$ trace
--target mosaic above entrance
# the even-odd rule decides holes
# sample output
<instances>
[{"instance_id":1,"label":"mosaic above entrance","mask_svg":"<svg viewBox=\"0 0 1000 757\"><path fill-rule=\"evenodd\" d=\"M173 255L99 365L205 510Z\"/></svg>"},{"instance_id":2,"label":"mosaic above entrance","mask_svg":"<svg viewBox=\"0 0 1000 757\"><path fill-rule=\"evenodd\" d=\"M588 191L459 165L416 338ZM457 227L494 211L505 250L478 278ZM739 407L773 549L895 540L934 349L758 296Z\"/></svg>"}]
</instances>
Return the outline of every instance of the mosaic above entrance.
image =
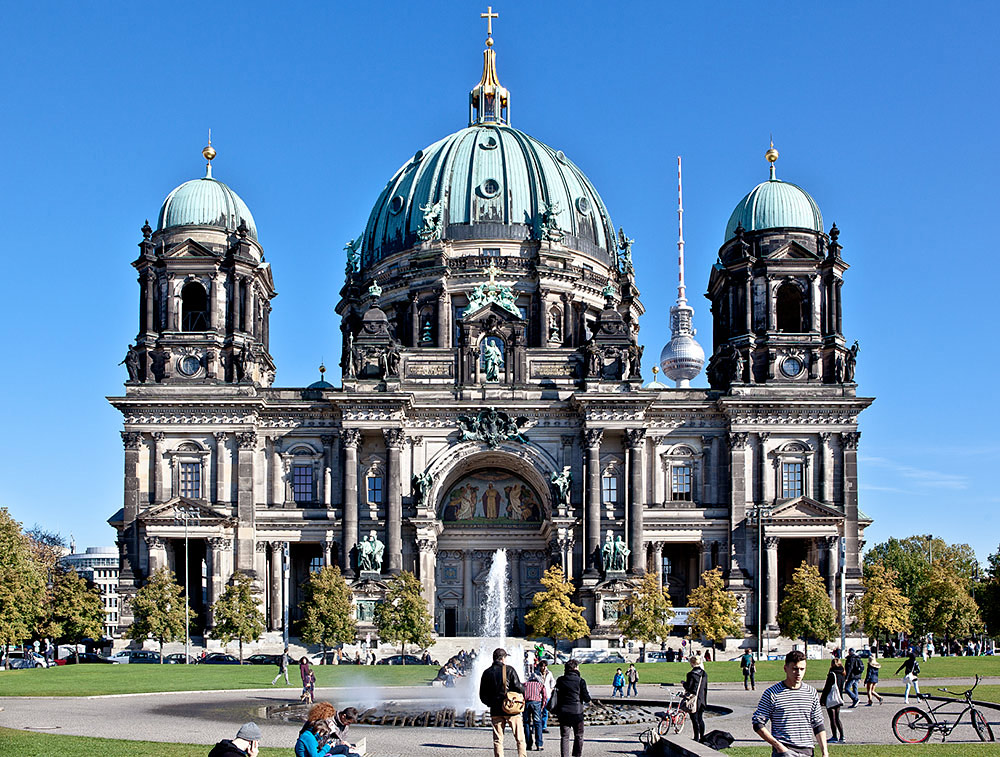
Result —
<instances>
[{"instance_id":1,"label":"mosaic above entrance","mask_svg":"<svg viewBox=\"0 0 1000 757\"><path fill-rule=\"evenodd\" d=\"M541 501L536 492L520 478L506 471L495 469L487 469L475 472L461 479L449 490L444 499L441 516L443 521L467 524L536 523L541 521L542 513Z\"/></svg>"}]
</instances>

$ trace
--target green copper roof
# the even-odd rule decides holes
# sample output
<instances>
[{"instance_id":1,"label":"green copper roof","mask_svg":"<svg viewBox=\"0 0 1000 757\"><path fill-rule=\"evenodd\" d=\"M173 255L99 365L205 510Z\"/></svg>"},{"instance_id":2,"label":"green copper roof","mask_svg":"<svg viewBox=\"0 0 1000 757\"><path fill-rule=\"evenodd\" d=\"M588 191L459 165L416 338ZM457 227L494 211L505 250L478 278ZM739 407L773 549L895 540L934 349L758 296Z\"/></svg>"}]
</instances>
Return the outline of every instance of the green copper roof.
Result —
<instances>
[{"instance_id":1,"label":"green copper roof","mask_svg":"<svg viewBox=\"0 0 1000 757\"><path fill-rule=\"evenodd\" d=\"M601 197L585 175L567 156L518 130L502 124L478 124L459 131L417 152L389 181L370 214L361 250L363 268L396 251L412 248L425 239L521 240L540 235L543 212L550 206L557 205L555 221L563 235L562 244L606 261L612 258L617 247L613 226Z\"/></svg>"},{"instance_id":2,"label":"green copper roof","mask_svg":"<svg viewBox=\"0 0 1000 757\"><path fill-rule=\"evenodd\" d=\"M166 198L160 210L157 231L175 227L195 225L215 226L234 232L239 226L241 221L245 221L249 229L249 236L256 240L257 232L254 220L247 206L239 196L224 183L209 177L205 177L187 182L174 189Z\"/></svg>"},{"instance_id":3,"label":"green copper roof","mask_svg":"<svg viewBox=\"0 0 1000 757\"><path fill-rule=\"evenodd\" d=\"M822 217L819 207L808 193L797 185L772 178L758 185L740 201L734 210L727 225L725 236L726 243L735 237L737 226L741 224L746 232L776 228L800 228L820 232L824 230Z\"/></svg>"}]
</instances>

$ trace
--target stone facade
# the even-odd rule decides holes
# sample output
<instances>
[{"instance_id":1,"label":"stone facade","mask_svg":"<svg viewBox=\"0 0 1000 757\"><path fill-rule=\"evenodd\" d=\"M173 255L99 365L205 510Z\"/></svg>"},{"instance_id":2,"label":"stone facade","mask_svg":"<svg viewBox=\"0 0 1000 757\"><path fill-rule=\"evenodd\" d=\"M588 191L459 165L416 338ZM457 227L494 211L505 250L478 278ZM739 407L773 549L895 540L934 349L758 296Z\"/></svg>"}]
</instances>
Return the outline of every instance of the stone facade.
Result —
<instances>
[{"instance_id":1,"label":"stone facade","mask_svg":"<svg viewBox=\"0 0 1000 757\"><path fill-rule=\"evenodd\" d=\"M342 332L342 386L275 387L267 324L275 285L262 249L246 228L191 224L143 230L139 259L139 328L124 394L109 400L124 415L124 507L109 520L120 533L122 625L129 624L128 597L161 565L189 577L199 627L212 627L211 605L237 569L256 577L270 630L281 630L285 604L294 623L309 571L337 563L353 584L360 626L367 627L389 577L404 570L417 574L441 635L476 635L489 559L496 549L508 549L515 634L549 564L560 564L577 587L595 638L615 636L616 609L641 575L654 571L680 607L706 570L721 567L751 634L760 622L773 627L783 586L802 559L819 566L837 600L837 550L845 536L847 595L860 592L859 556L867 520L858 507L858 416L873 400L857 396L853 378L857 350L845 347L840 294L845 269L836 230L736 229L709 275L714 337L706 388L642 387L638 319L643 314L627 237L616 238L602 201L567 157L482 114L475 99L472 126L417 154L385 188L363 238L349 242L347 273L337 306ZM469 147L468 171L441 188L416 179L444 144ZM501 143L508 163L525 160L522 174L489 179ZM609 538L629 550L620 565L605 567L601 549ZM557 187L586 192L562 208L546 193ZM542 186L537 174L563 178ZM413 191L432 191L424 205ZM449 208L460 194L469 206Z\"/></svg>"}]
</instances>

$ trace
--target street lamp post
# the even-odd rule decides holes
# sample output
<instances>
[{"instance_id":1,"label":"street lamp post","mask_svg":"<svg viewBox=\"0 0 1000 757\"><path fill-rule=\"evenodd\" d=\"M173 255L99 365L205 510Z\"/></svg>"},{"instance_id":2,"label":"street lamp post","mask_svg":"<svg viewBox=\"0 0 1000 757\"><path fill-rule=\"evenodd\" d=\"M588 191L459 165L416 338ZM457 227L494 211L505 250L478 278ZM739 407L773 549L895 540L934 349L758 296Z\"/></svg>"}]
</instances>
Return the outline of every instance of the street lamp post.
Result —
<instances>
[{"instance_id":1,"label":"street lamp post","mask_svg":"<svg viewBox=\"0 0 1000 757\"><path fill-rule=\"evenodd\" d=\"M184 523L185 531L185 569L184 573L185 577L185 585L184 589L185 595L185 664L188 664L190 657L190 629L189 624L190 608L189 585L190 558L189 555L189 536L188 532L189 514L185 511Z\"/></svg>"}]
</instances>

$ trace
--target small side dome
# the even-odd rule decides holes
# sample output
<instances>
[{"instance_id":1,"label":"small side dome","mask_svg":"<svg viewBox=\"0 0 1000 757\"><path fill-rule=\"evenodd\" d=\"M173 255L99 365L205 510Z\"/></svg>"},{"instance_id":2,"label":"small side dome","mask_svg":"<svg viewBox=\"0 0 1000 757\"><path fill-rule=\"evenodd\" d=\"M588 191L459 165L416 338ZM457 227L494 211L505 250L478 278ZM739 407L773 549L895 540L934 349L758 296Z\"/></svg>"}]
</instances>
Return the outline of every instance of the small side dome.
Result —
<instances>
[{"instance_id":1,"label":"small side dome","mask_svg":"<svg viewBox=\"0 0 1000 757\"><path fill-rule=\"evenodd\" d=\"M775 175L775 163L779 156L772 143L765 156L770 164L770 180L760 183L738 203L727 224L724 243L733 239L739 226L748 232L766 229L789 228L805 229L823 234L824 226L821 212L817 204L805 190L795 184L778 180Z\"/></svg>"},{"instance_id":2,"label":"small side dome","mask_svg":"<svg viewBox=\"0 0 1000 757\"><path fill-rule=\"evenodd\" d=\"M257 232L253 216L244 201L230 188L222 182L210 177L205 177L186 182L176 188L167 196L161 208L156 231L185 226L214 226L234 233L242 221L246 223L250 238L257 240Z\"/></svg>"}]
</instances>

